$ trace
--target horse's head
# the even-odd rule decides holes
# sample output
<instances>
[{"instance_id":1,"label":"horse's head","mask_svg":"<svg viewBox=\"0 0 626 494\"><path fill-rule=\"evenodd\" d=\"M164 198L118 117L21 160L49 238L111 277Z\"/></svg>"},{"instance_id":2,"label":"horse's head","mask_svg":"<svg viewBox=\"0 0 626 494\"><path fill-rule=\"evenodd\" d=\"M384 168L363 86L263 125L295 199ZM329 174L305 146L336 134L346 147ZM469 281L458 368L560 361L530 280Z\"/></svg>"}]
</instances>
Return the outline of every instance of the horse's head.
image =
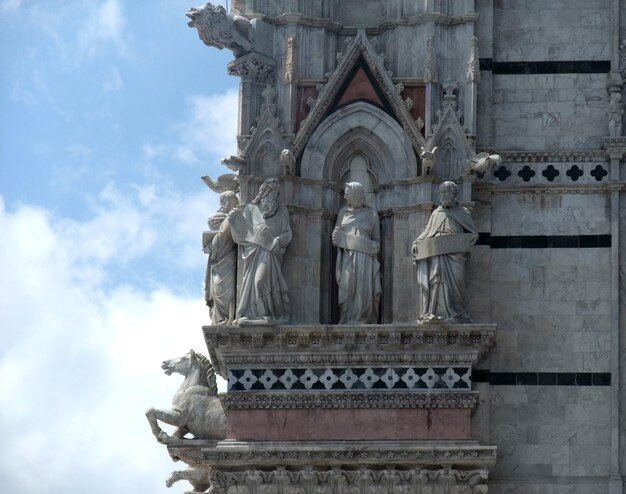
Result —
<instances>
[{"instance_id":1,"label":"horse's head","mask_svg":"<svg viewBox=\"0 0 626 494\"><path fill-rule=\"evenodd\" d=\"M162 366L166 375L170 375L173 373L178 373L187 377L193 365L197 365L196 358L196 354L192 349L188 353L181 357L176 358L163 361Z\"/></svg>"}]
</instances>

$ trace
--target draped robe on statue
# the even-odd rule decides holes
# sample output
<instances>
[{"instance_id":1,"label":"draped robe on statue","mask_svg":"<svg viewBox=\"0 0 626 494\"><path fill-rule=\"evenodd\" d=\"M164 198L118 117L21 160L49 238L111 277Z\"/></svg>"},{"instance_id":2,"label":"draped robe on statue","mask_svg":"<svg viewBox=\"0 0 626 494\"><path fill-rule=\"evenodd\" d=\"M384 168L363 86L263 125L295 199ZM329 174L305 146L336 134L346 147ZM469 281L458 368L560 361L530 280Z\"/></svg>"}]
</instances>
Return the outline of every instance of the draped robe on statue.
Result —
<instances>
[{"instance_id":1,"label":"draped robe on statue","mask_svg":"<svg viewBox=\"0 0 626 494\"><path fill-rule=\"evenodd\" d=\"M235 315L235 297L237 250L237 246L232 239L230 225L228 219L224 219L219 230L213 237L208 246L209 255L205 281L205 298L210 309L211 325L233 324Z\"/></svg>"},{"instance_id":2,"label":"draped robe on statue","mask_svg":"<svg viewBox=\"0 0 626 494\"><path fill-rule=\"evenodd\" d=\"M247 204L243 212L237 211L229 217L233 239L242 247L243 270L241 292L237 309L237 317L249 321L281 322L289 316L289 304L288 289L281 269L283 254L292 237L287 207L280 204L277 211L272 217L263 218L263 209L260 204ZM279 249L276 253L270 252L274 239L278 239Z\"/></svg>"},{"instance_id":3,"label":"draped robe on statue","mask_svg":"<svg viewBox=\"0 0 626 494\"><path fill-rule=\"evenodd\" d=\"M380 276L380 264L377 259L377 255L380 245L380 232L378 215L371 207L366 206L356 209L344 206L339 213L336 225L336 229L339 233L336 269L336 277L339 287L340 324L360 323L373 324L378 323L378 313L382 291Z\"/></svg>"},{"instance_id":4,"label":"draped robe on statue","mask_svg":"<svg viewBox=\"0 0 626 494\"><path fill-rule=\"evenodd\" d=\"M418 273L418 284L421 290L421 318L425 320L438 319L453 322L469 322L470 318L465 308L465 302L464 298L467 251L462 251L426 257L417 261ZM429 238L462 233L470 233L475 235L472 244L477 240L478 232L469 211L464 207L445 208L440 205L432 214L424 231L414 243L419 245L419 241Z\"/></svg>"}]
</instances>

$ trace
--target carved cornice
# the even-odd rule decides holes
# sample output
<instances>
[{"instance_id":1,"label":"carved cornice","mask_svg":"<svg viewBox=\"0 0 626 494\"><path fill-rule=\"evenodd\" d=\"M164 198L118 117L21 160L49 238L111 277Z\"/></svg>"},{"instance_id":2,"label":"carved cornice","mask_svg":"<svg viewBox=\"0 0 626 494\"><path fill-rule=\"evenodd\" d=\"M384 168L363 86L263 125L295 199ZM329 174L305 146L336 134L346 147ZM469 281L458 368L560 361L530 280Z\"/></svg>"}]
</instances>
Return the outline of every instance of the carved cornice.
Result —
<instances>
[{"instance_id":1,"label":"carved cornice","mask_svg":"<svg viewBox=\"0 0 626 494\"><path fill-rule=\"evenodd\" d=\"M376 26L366 28L367 36L377 36L383 34L388 31L397 29L400 26L414 26L429 23L434 23L449 26L459 25L469 23L476 23L479 18L479 14L472 12L466 13L459 16L449 16L436 12L425 12L418 15L409 17L403 17L392 20L386 20ZM301 14L293 13L279 15L273 18L265 16L261 18L266 22L278 26L293 24L309 27L323 28L328 31L344 36L353 36L357 34L358 28L351 26L345 26L340 23L332 21L327 18L320 18L308 17Z\"/></svg>"},{"instance_id":2,"label":"carved cornice","mask_svg":"<svg viewBox=\"0 0 626 494\"><path fill-rule=\"evenodd\" d=\"M171 456L192 465L203 465L213 468L232 470L237 470L282 466L288 466L294 469L314 466L327 468L338 467L349 469L368 468L375 466L397 468L433 467L440 468L494 468L498 449L493 446L479 446L475 441L430 441L425 444L423 441L326 441L304 442L243 442L228 440L219 442L200 440L182 440L169 442L168 449Z\"/></svg>"},{"instance_id":3,"label":"carved cornice","mask_svg":"<svg viewBox=\"0 0 626 494\"><path fill-rule=\"evenodd\" d=\"M606 151L597 149L595 150L571 150L549 151L521 151L511 150L499 151L498 153L502 158L503 162L596 162L594 161L603 162L607 161ZM488 149L478 149L477 152L484 152L489 151Z\"/></svg>"},{"instance_id":4,"label":"carved cornice","mask_svg":"<svg viewBox=\"0 0 626 494\"><path fill-rule=\"evenodd\" d=\"M496 325L487 324L427 325L396 324L392 325L351 325L253 326L244 327L234 326L204 326L203 331L209 352L219 374L226 378L228 368L235 366L326 366L330 364L345 365L363 364L392 365L431 364L450 365L462 363L472 365L495 343Z\"/></svg>"},{"instance_id":5,"label":"carved cornice","mask_svg":"<svg viewBox=\"0 0 626 494\"><path fill-rule=\"evenodd\" d=\"M478 355L474 353L448 351L444 353L434 351L430 352L419 352L386 353L362 352L355 353L349 352L340 352L324 353L318 352L278 353L246 354L240 353L223 355L223 361L227 366L256 365L265 366L279 364L292 366L297 365L317 366L326 365L369 365L373 364L388 365L414 364L433 365L453 364L458 365L474 365L478 359Z\"/></svg>"},{"instance_id":6,"label":"carved cornice","mask_svg":"<svg viewBox=\"0 0 626 494\"><path fill-rule=\"evenodd\" d=\"M587 184L578 186L558 184L556 185L523 185L519 184L513 185L500 185L494 182L487 182L477 181L472 186L478 190L488 190L494 193L538 194L563 194L567 193L576 194L600 194L612 191L621 191L626 190L626 182L614 182L597 185L593 184Z\"/></svg>"},{"instance_id":7,"label":"carved cornice","mask_svg":"<svg viewBox=\"0 0 626 494\"><path fill-rule=\"evenodd\" d=\"M459 392L431 392L427 393L403 392L356 392L326 393L322 392L245 392L233 392L219 395L225 409L265 409L288 408L473 408L477 405L478 397L478 392L467 391Z\"/></svg>"}]
</instances>

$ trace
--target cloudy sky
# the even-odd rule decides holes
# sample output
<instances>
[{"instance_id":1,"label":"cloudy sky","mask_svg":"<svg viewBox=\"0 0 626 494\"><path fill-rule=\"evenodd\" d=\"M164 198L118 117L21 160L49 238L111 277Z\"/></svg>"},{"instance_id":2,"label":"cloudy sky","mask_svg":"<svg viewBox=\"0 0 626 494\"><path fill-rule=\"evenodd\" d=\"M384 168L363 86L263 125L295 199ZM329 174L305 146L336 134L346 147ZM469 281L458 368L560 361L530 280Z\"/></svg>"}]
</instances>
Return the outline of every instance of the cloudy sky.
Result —
<instances>
[{"instance_id":1,"label":"cloudy sky","mask_svg":"<svg viewBox=\"0 0 626 494\"><path fill-rule=\"evenodd\" d=\"M237 80L225 72L231 53L204 46L184 15L188 7L204 2L196 0L0 0L0 347L0 429L4 437L0 455L0 484L4 493L178 493L190 487L182 482L167 490L163 482L171 470L185 466L172 463L165 450L152 436L143 413L150 405L166 409L182 378L162 374L160 361L186 353L192 347L206 354L200 327L208 321L202 290L205 261L200 239L208 215L216 209L217 199L198 177L226 173L218 159L235 151Z\"/></svg>"}]
</instances>

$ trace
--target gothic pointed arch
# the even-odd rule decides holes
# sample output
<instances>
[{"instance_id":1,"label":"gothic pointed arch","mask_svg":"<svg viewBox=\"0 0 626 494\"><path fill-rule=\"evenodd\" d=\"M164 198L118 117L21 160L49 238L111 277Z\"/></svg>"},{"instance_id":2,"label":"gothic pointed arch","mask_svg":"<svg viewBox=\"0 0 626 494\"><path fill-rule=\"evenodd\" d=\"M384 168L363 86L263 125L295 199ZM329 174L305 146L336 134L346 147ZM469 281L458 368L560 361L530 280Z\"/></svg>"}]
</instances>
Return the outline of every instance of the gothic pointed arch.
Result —
<instances>
[{"instance_id":1,"label":"gothic pointed arch","mask_svg":"<svg viewBox=\"0 0 626 494\"><path fill-rule=\"evenodd\" d=\"M466 174L467 160L475 154L466 136L457 114L453 108L449 107L444 109L439 118L438 124L433 127L433 134L429 140L428 149L438 148L435 160L435 165L430 173L443 179L449 179L459 177Z\"/></svg>"},{"instance_id":2,"label":"gothic pointed arch","mask_svg":"<svg viewBox=\"0 0 626 494\"><path fill-rule=\"evenodd\" d=\"M411 178L417 176L417 162L410 139L395 119L377 107L365 102L359 101L348 105L333 113L319 125L309 140L303 153L300 168L300 176L304 178L322 179L340 183L345 173L347 160L359 152L367 162L373 179L379 184L386 183L392 180Z\"/></svg>"},{"instance_id":3,"label":"gothic pointed arch","mask_svg":"<svg viewBox=\"0 0 626 494\"><path fill-rule=\"evenodd\" d=\"M355 39L349 42L346 52L338 58L339 62L336 69L330 76L327 83L318 87L318 97L311 102L312 108L309 114L302 122L294 140L294 153L298 158L302 154L320 123L329 116L331 112L341 100L342 92L345 91L346 85L352 78L363 78L363 73L367 73L368 81L372 83L374 93L367 91L371 96L367 98L370 102L376 103L377 98L406 134L416 153L425 145L425 140L418 125L410 113L405 103L400 96L400 90L393 82L390 72L386 70L383 55L378 54L364 32L360 30Z\"/></svg>"}]
</instances>

